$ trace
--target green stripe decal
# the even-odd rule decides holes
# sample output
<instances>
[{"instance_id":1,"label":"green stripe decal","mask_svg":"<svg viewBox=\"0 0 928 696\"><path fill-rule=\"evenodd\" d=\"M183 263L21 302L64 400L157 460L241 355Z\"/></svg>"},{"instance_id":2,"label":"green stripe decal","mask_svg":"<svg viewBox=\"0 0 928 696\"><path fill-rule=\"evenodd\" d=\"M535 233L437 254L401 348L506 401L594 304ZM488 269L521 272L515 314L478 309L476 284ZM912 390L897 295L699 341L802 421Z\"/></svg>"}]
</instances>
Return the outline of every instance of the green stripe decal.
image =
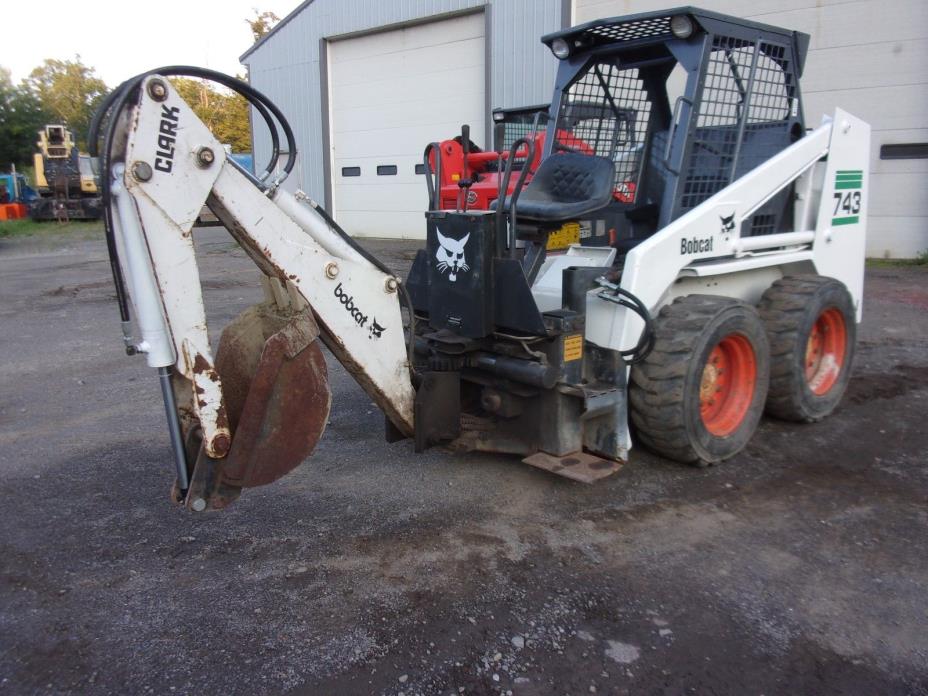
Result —
<instances>
[{"instance_id":1,"label":"green stripe decal","mask_svg":"<svg viewBox=\"0 0 928 696\"><path fill-rule=\"evenodd\" d=\"M843 175L847 175L854 174L862 176L863 170L838 170L836 172L839 176Z\"/></svg>"},{"instance_id":2,"label":"green stripe decal","mask_svg":"<svg viewBox=\"0 0 928 696\"><path fill-rule=\"evenodd\" d=\"M844 181L836 181L835 188L836 190L847 189L858 189L862 188L862 180Z\"/></svg>"},{"instance_id":3,"label":"green stripe decal","mask_svg":"<svg viewBox=\"0 0 928 696\"><path fill-rule=\"evenodd\" d=\"M859 216L854 216L850 217L832 218L832 225L836 226L852 224L857 224L859 221Z\"/></svg>"}]
</instances>

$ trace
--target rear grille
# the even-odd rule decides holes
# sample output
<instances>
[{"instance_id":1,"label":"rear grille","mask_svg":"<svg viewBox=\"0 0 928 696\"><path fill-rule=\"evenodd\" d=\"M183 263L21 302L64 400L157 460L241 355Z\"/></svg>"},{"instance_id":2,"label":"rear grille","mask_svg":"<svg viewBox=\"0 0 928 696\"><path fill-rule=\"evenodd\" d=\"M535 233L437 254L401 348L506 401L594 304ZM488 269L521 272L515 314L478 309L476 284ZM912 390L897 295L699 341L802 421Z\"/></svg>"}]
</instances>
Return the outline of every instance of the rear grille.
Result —
<instances>
[{"instance_id":1,"label":"rear grille","mask_svg":"<svg viewBox=\"0 0 928 696\"><path fill-rule=\"evenodd\" d=\"M750 236L757 236L771 234L775 232L775 228L778 217L774 214L755 214L751 220Z\"/></svg>"}]
</instances>

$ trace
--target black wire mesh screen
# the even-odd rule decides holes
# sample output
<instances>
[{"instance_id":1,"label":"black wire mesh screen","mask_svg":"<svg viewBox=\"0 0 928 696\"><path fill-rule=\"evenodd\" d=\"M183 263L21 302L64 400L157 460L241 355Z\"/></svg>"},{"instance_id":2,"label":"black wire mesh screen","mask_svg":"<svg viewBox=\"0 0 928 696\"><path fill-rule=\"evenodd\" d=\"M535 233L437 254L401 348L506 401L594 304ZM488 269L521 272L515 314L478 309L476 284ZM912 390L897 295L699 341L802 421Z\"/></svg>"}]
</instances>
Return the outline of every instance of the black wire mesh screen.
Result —
<instances>
[{"instance_id":1,"label":"black wire mesh screen","mask_svg":"<svg viewBox=\"0 0 928 696\"><path fill-rule=\"evenodd\" d=\"M655 17L629 22L623 22L610 25L606 24L592 27L584 32L583 38L600 37L609 41L630 41L671 35L670 26L671 16Z\"/></svg>"},{"instance_id":2,"label":"black wire mesh screen","mask_svg":"<svg viewBox=\"0 0 928 696\"><path fill-rule=\"evenodd\" d=\"M496 145L497 151L507 152L518 138L528 138L532 135L537 113L538 117L537 129L539 133L543 133L547 126L549 118L546 111L531 113L524 113L508 115L502 125L501 134Z\"/></svg>"},{"instance_id":3,"label":"black wire mesh screen","mask_svg":"<svg viewBox=\"0 0 928 696\"><path fill-rule=\"evenodd\" d=\"M704 86L696 101L696 123L689 147L689 157L684 176L681 203L681 212L695 207L747 172L753 169L790 144L790 116L794 115L795 78L784 46L766 42L754 42L715 36L706 69ZM767 228L770 220L766 220L757 227Z\"/></svg>"},{"instance_id":4,"label":"black wire mesh screen","mask_svg":"<svg viewBox=\"0 0 928 696\"><path fill-rule=\"evenodd\" d=\"M638 192L644 161L643 155L651 112L651 101L636 68L621 69L612 63L596 63L577 81L570 87L562 99L558 115L555 151L571 150L595 154L612 160L615 165L615 189L621 200L628 203L634 202Z\"/></svg>"}]
</instances>

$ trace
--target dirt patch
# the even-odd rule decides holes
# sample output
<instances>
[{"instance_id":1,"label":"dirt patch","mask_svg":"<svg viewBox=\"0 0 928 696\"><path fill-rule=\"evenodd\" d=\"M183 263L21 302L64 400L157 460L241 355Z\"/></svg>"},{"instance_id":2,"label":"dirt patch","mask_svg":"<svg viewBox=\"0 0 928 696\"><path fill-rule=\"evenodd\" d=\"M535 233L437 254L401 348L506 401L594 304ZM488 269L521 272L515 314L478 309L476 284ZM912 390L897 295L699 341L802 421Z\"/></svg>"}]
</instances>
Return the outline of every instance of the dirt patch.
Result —
<instances>
[{"instance_id":1,"label":"dirt patch","mask_svg":"<svg viewBox=\"0 0 928 696\"><path fill-rule=\"evenodd\" d=\"M65 296L72 297L76 297L82 292L89 290L94 290L106 287L112 287L112 281L102 281L98 282L93 282L70 286L59 286L53 290L47 291L43 294L50 297L60 297Z\"/></svg>"},{"instance_id":2,"label":"dirt patch","mask_svg":"<svg viewBox=\"0 0 928 696\"><path fill-rule=\"evenodd\" d=\"M854 375L849 383L845 398L852 403L861 404L880 399L892 399L905 395L911 391L928 388L928 367L923 367L907 365L899 365L883 373L868 373Z\"/></svg>"}]
</instances>

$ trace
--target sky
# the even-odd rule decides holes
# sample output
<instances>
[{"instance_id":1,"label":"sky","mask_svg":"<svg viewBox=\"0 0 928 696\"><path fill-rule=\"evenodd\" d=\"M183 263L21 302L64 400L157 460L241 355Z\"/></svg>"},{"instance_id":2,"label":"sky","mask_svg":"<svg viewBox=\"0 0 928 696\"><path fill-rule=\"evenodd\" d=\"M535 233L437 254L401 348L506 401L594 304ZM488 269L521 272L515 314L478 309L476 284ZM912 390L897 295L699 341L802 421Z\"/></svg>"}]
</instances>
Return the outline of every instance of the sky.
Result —
<instances>
[{"instance_id":1,"label":"sky","mask_svg":"<svg viewBox=\"0 0 928 696\"><path fill-rule=\"evenodd\" d=\"M47 58L71 59L78 53L85 65L95 68L97 73L111 88L128 78L152 68L172 64L182 64L209 68L233 75L245 72L237 58L254 43L251 31L245 20L254 16L253 8L273 12L282 19L300 4L299 0L98 0L43 0L39 2L3 2L3 37L0 43L0 65L11 70L13 80L16 84Z\"/></svg>"}]
</instances>

